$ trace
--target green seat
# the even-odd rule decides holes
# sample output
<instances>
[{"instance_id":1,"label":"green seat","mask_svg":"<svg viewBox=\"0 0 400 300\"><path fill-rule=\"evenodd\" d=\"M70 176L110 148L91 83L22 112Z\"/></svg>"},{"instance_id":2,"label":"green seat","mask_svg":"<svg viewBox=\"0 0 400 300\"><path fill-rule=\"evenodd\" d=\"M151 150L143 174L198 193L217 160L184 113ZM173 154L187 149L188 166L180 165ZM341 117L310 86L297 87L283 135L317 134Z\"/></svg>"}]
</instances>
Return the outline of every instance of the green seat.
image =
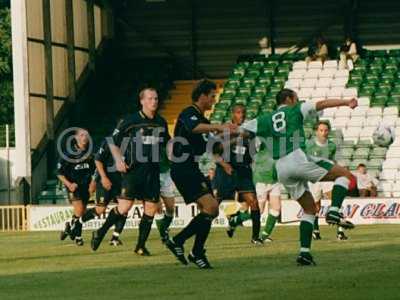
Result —
<instances>
[{"instance_id":1,"label":"green seat","mask_svg":"<svg viewBox=\"0 0 400 300\"><path fill-rule=\"evenodd\" d=\"M357 78L358 79L352 78L354 79L350 79L347 84L347 87L354 87L359 88L360 84L361 86L362 80L360 77L359 79Z\"/></svg>"},{"instance_id":2,"label":"green seat","mask_svg":"<svg viewBox=\"0 0 400 300\"><path fill-rule=\"evenodd\" d=\"M374 93L374 89L366 88L361 88L359 91L358 96L361 97L371 97Z\"/></svg>"},{"instance_id":3,"label":"green seat","mask_svg":"<svg viewBox=\"0 0 400 300\"><path fill-rule=\"evenodd\" d=\"M249 94L250 96L252 89L247 87L246 87L242 87L238 89L238 94Z\"/></svg>"},{"instance_id":4,"label":"green seat","mask_svg":"<svg viewBox=\"0 0 400 300\"><path fill-rule=\"evenodd\" d=\"M266 102L262 105L266 108L268 108L274 110L276 107L276 103L274 102Z\"/></svg>"},{"instance_id":5,"label":"green seat","mask_svg":"<svg viewBox=\"0 0 400 300\"><path fill-rule=\"evenodd\" d=\"M368 72L365 78L368 81L378 82L379 78L379 76L375 74L371 73Z\"/></svg>"},{"instance_id":6,"label":"green seat","mask_svg":"<svg viewBox=\"0 0 400 300\"><path fill-rule=\"evenodd\" d=\"M236 98L234 102L236 104L247 105L247 101L248 102L246 98L243 98L239 97L241 98Z\"/></svg>"},{"instance_id":7,"label":"green seat","mask_svg":"<svg viewBox=\"0 0 400 300\"><path fill-rule=\"evenodd\" d=\"M398 68L397 64L387 64L385 67L384 71L383 69L382 77L394 77L394 76L397 72Z\"/></svg>"},{"instance_id":8,"label":"green seat","mask_svg":"<svg viewBox=\"0 0 400 300\"><path fill-rule=\"evenodd\" d=\"M396 56L400 57L400 49L391 49L389 50L388 51L388 55L391 56Z\"/></svg>"},{"instance_id":9,"label":"green seat","mask_svg":"<svg viewBox=\"0 0 400 300\"><path fill-rule=\"evenodd\" d=\"M263 61L253 61L253 63L249 66L252 68L260 68L264 66L265 64L265 62Z\"/></svg>"},{"instance_id":10,"label":"green seat","mask_svg":"<svg viewBox=\"0 0 400 300\"><path fill-rule=\"evenodd\" d=\"M256 84L256 80L255 79L251 77L249 78L250 77L246 77L244 78L243 79L243 83L248 84L254 85Z\"/></svg>"},{"instance_id":11,"label":"green seat","mask_svg":"<svg viewBox=\"0 0 400 300\"><path fill-rule=\"evenodd\" d=\"M394 87L391 91L390 93L392 97L395 96L400 96L400 87Z\"/></svg>"},{"instance_id":12,"label":"green seat","mask_svg":"<svg viewBox=\"0 0 400 300\"><path fill-rule=\"evenodd\" d=\"M271 60L267 62L266 67L270 67L277 68L275 67L279 66L279 62L275 60ZM273 57L271 56L268 58L270 59ZM281 58L280 57L279 54L277 57Z\"/></svg>"},{"instance_id":13,"label":"green seat","mask_svg":"<svg viewBox=\"0 0 400 300\"><path fill-rule=\"evenodd\" d=\"M257 86L261 85L259 84L270 85L272 81L272 77L260 77L258 80Z\"/></svg>"},{"instance_id":14,"label":"green seat","mask_svg":"<svg viewBox=\"0 0 400 300\"><path fill-rule=\"evenodd\" d=\"M273 86L272 88L271 86L270 93L271 95L275 96L282 88L277 86Z\"/></svg>"},{"instance_id":15,"label":"green seat","mask_svg":"<svg viewBox=\"0 0 400 300\"><path fill-rule=\"evenodd\" d=\"M254 103L258 105L258 106L262 104L263 102L263 98L261 97L262 98L258 97L250 97L249 101L248 99L248 104L252 104Z\"/></svg>"},{"instance_id":16,"label":"green seat","mask_svg":"<svg viewBox=\"0 0 400 300\"><path fill-rule=\"evenodd\" d=\"M224 92L226 90L236 90L238 88L239 84L239 82L227 81L226 85L225 83L223 90L224 88Z\"/></svg>"},{"instance_id":17,"label":"green seat","mask_svg":"<svg viewBox=\"0 0 400 300\"><path fill-rule=\"evenodd\" d=\"M379 76L380 73L382 72L383 68L382 64L374 64L370 65L369 69L368 74L373 74Z\"/></svg>"},{"instance_id":18,"label":"green seat","mask_svg":"<svg viewBox=\"0 0 400 300\"><path fill-rule=\"evenodd\" d=\"M370 159L384 159L386 155L387 149L383 147L377 147L373 148L370 154Z\"/></svg>"}]
</instances>

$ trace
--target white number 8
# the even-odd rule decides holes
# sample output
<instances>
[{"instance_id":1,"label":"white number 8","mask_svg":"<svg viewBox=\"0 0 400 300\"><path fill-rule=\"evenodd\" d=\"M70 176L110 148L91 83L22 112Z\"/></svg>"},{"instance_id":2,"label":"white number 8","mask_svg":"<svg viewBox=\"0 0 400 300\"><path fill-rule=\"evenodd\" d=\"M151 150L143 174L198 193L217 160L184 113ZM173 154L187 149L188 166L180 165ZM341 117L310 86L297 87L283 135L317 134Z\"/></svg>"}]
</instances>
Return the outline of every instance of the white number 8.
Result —
<instances>
[{"instance_id":1,"label":"white number 8","mask_svg":"<svg viewBox=\"0 0 400 300\"><path fill-rule=\"evenodd\" d=\"M285 113L281 111L277 113L272 116L273 125L273 129L278 132L283 131L286 127Z\"/></svg>"}]
</instances>

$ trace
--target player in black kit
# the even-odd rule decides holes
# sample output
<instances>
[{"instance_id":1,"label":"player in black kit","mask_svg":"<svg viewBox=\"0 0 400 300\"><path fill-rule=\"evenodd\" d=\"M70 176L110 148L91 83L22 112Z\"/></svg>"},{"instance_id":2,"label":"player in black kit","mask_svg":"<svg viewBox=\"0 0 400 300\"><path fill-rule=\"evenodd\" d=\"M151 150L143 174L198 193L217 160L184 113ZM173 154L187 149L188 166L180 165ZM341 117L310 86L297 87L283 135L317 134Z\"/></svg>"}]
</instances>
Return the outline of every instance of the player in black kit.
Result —
<instances>
[{"instance_id":1,"label":"player in black kit","mask_svg":"<svg viewBox=\"0 0 400 300\"><path fill-rule=\"evenodd\" d=\"M96 172L95 179L96 177L96 207L93 211L93 214L99 216L105 212L107 207L111 201L116 201L121 192L121 174L116 169L115 163L109 147L106 140L104 140L95 156ZM110 245L115 246L120 246L122 243L119 237L124 227L126 221L126 217L124 218L120 218L115 225L115 228L110 241Z\"/></svg>"},{"instance_id":2,"label":"player in black kit","mask_svg":"<svg viewBox=\"0 0 400 300\"><path fill-rule=\"evenodd\" d=\"M76 245L81 246L83 245L83 240L81 235L82 231L82 222L78 221L84 216L87 211L86 209L90 195L95 189L95 182L93 178L95 167L93 156L90 152L89 145L90 138L87 130L81 128L76 130L71 148L67 151L68 147L61 153L59 162L57 166L58 178L64 184L68 191L68 196L74 210L74 214L71 221L65 223L65 229L61 232L60 239L63 240L69 235L72 240L75 240Z\"/></svg>"},{"instance_id":3,"label":"player in black kit","mask_svg":"<svg viewBox=\"0 0 400 300\"><path fill-rule=\"evenodd\" d=\"M213 148L217 163L215 179L217 191L217 197L219 201L228 200L234 200L237 192L238 201L251 210L252 230L252 236L251 243L259 245L264 243L259 237L261 223L260 218L260 211L257 199L255 187L253 180L252 164L253 163L251 150L255 154L255 138L250 136L249 138L239 137L233 137L226 143L216 143ZM242 125L246 117L246 109L244 105L236 104L231 108L232 116L231 122L238 126ZM228 230L229 237L233 236L235 226ZM231 224L231 218L235 216L229 218Z\"/></svg>"},{"instance_id":4,"label":"player in black kit","mask_svg":"<svg viewBox=\"0 0 400 300\"><path fill-rule=\"evenodd\" d=\"M143 200L144 212L139 225L139 234L137 244L134 251L139 255L146 256L150 254L145 245L150 232L154 216L159 207L160 195L160 161L161 149L165 148L170 138L168 133L167 124L163 118L157 114L158 102L158 96L156 90L148 88L140 92L140 102L143 108L129 117L124 119L115 130L112 136L114 141L109 145L116 163L117 170L122 173L122 187L120 196L118 198L118 206L111 211L102 227L93 233L91 246L93 250L96 250L110 227L126 217L135 200Z\"/></svg>"},{"instance_id":5,"label":"player in black kit","mask_svg":"<svg viewBox=\"0 0 400 300\"><path fill-rule=\"evenodd\" d=\"M197 84L192 93L192 98L193 104L182 111L178 117L174 132L175 140L173 146L173 151L171 169L171 177L180 193L183 197L186 204L197 203L200 210L200 212L181 232L171 239L167 240L166 245L170 251L174 254L181 263L186 264L189 262L185 258L183 246L186 240L195 235L195 241L191 252L188 257L189 261L195 263L199 268L206 269L212 268L205 254L204 246L211 228L212 221L219 213L219 203L214 197L209 182L199 169L197 158L206 151L208 137L210 133L220 133L226 131L228 132L237 130L237 126L232 124L216 125L210 124L209 120L204 117L204 112L211 109L215 101L216 89L216 84L208 80L202 80Z\"/></svg>"}]
</instances>

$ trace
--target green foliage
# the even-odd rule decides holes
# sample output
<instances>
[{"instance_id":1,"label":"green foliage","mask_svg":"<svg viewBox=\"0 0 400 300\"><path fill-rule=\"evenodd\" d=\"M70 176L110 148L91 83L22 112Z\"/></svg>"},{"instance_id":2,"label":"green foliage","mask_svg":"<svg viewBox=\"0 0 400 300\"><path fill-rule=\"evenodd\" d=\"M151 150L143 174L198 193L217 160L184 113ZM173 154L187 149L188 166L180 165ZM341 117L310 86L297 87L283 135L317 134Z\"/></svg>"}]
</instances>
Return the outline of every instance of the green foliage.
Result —
<instances>
[{"instance_id":1,"label":"green foliage","mask_svg":"<svg viewBox=\"0 0 400 300\"><path fill-rule=\"evenodd\" d=\"M11 36L11 17L9 8L0 8L0 124L13 124L13 94L12 71L12 59Z\"/></svg>"}]
</instances>

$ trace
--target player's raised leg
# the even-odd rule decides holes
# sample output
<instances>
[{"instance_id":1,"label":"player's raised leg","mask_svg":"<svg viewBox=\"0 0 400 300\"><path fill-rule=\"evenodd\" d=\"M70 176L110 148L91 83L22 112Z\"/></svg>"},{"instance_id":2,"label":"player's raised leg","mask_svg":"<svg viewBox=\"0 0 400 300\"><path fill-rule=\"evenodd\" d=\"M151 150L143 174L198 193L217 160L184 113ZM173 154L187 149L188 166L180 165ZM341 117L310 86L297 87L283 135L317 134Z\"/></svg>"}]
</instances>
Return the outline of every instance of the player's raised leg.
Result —
<instances>
[{"instance_id":1,"label":"player's raised leg","mask_svg":"<svg viewBox=\"0 0 400 300\"><path fill-rule=\"evenodd\" d=\"M350 171L343 167L338 165L334 165L329 171L322 179L322 181L333 181L334 183L332 191L332 202L328 212L326 216L326 223L336 225L343 227L345 229L351 229L355 226L350 222L344 219L343 215L340 211L343 202L348 193L349 190L355 188L356 182L354 177Z\"/></svg>"}]
</instances>

